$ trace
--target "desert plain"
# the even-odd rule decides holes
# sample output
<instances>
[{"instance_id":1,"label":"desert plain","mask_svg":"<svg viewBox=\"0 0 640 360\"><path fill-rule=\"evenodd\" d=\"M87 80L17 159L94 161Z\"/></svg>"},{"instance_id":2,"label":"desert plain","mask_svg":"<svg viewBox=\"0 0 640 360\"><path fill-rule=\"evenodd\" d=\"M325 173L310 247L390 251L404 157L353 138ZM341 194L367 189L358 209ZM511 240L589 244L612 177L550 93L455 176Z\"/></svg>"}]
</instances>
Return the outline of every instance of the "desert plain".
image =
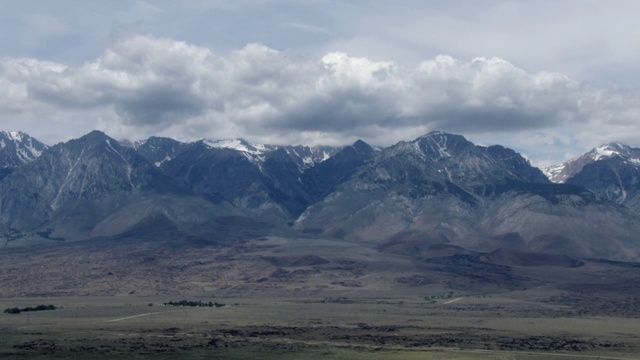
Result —
<instances>
[{"instance_id":1,"label":"desert plain","mask_svg":"<svg viewBox=\"0 0 640 360\"><path fill-rule=\"evenodd\" d=\"M504 250L485 254L442 245L430 250L431 257L386 253L372 246L322 238L293 238L271 236L240 240L233 246L185 240L178 244L169 240L123 239L71 243L57 246L6 248L0 253L1 309L54 304L57 310L0 314L0 358L5 359L105 359L114 358L194 359L199 358L248 359L634 359L640 357L640 264L560 257L534 257ZM222 307L164 306L182 300L221 303Z\"/></svg>"}]
</instances>

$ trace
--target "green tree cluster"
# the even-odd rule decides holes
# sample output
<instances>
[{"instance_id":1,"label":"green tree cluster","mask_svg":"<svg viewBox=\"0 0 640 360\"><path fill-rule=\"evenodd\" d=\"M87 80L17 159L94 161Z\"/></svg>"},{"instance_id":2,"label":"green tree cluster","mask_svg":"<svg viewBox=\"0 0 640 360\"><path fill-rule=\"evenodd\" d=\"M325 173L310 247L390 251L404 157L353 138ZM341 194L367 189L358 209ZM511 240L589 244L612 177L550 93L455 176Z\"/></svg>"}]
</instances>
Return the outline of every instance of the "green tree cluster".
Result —
<instances>
[{"instance_id":1,"label":"green tree cluster","mask_svg":"<svg viewBox=\"0 0 640 360\"><path fill-rule=\"evenodd\" d=\"M35 307L30 307L20 308L16 307L12 308L8 308L4 310L4 313L13 314L18 314L22 312L39 311L51 310L55 310L57 308L53 305L39 305Z\"/></svg>"},{"instance_id":2,"label":"green tree cluster","mask_svg":"<svg viewBox=\"0 0 640 360\"><path fill-rule=\"evenodd\" d=\"M208 301L210 302L180 300L182 301L175 302L171 301L163 304L163 305L168 306L201 307L216 307L216 308L225 306L225 304L214 302Z\"/></svg>"}]
</instances>

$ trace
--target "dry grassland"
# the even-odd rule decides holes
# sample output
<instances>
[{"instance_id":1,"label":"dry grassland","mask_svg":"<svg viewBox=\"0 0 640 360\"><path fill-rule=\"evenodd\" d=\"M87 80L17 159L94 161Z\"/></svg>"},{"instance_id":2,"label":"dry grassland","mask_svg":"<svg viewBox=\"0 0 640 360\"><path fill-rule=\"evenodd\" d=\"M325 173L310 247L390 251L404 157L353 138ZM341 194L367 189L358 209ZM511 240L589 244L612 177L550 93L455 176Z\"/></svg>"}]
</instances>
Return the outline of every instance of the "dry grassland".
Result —
<instances>
[{"instance_id":1,"label":"dry grassland","mask_svg":"<svg viewBox=\"0 0 640 360\"><path fill-rule=\"evenodd\" d=\"M527 304L517 298L518 294L496 294L489 297L461 297L451 304L445 299L429 301L419 297L391 298L374 297L276 298L261 297L239 298L201 296L193 299L205 301L214 300L228 305L220 308L162 307L163 302L180 299L161 297L136 297L132 296L0 299L0 307L27 306L53 302L62 309L30 313L0 314L0 358L69 359L149 358L160 359L204 358L235 359L546 359L636 359L640 349L640 319L601 317L548 317L543 313L521 313L521 307ZM479 306L498 307L502 312L477 311ZM547 312L562 311L562 306L549 305Z\"/></svg>"}]
</instances>

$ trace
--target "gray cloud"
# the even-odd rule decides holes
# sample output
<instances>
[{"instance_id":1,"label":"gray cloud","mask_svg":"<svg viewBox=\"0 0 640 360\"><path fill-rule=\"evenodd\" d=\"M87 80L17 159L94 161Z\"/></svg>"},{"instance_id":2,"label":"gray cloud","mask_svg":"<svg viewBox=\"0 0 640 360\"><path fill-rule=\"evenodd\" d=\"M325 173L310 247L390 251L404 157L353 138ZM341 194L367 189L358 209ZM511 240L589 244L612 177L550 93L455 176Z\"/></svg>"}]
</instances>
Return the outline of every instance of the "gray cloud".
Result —
<instances>
[{"instance_id":1,"label":"gray cloud","mask_svg":"<svg viewBox=\"0 0 640 360\"><path fill-rule=\"evenodd\" d=\"M115 38L95 61L78 66L21 58L3 58L0 62L0 117L29 121L44 115L58 123L76 122L88 129L99 127L117 137L140 138L152 135L164 135L186 140L200 138L245 137L255 141L289 143L338 143L360 138L383 145L417 136L428 130L439 129L487 139L496 134L537 131L540 135L520 142L520 150L532 154L560 129L574 132L573 138L592 146L613 136L632 145L640 132L636 124L640 111L640 99L637 93L614 88L596 88L576 81L562 74L547 72L530 73L501 58L477 58L467 61L443 55L424 61L414 68L403 67L392 61L375 61L338 52L329 53L316 61L256 44L251 44L223 55L215 54L209 49L166 38L134 35Z\"/></svg>"}]
</instances>

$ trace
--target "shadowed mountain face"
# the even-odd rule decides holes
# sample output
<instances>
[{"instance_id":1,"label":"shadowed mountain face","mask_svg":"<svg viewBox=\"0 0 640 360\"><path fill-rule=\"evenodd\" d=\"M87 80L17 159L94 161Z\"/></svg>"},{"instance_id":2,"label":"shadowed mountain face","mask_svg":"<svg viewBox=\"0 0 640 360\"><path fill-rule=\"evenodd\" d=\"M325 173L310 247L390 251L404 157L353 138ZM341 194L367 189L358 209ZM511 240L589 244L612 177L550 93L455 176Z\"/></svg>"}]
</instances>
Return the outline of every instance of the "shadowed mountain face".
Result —
<instances>
[{"instance_id":1,"label":"shadowed mountain face","mask_svg":"<svg viewBox=\"0 0 640 360\"><path fill-rule=\"evenodd\" d=\"M334 192L336 187L346 181L364 165L374 160L375 152L371 146L360 140L359 140L351 146L347 146L330 158L320 163L316 166L304 172L302 176L302 181L315 202Z\"/></svg>"},{"instance_id":2,"label":"shadowed mountain face","mask_svg":"<svg viewBox=\"0 0 640 360\"><path fill-rule=\"evenodd\" d=\"M256 217L276 221L292 221L303 212L314 199L314 194L320 191L314 181L308 181L307 172L314 173L318 167L326 166L322 160L335 153L338 159L344 158L343 152L348 150L339 151L335 148L292 146L268 146L251 144L242 140L221 142L202 141L191 144L189 149L162 165L162 169L168 174L189 184L195 193L214 202L225 200L247 211ZM321 185L332 184L332 181L323 181ZM325 162L333 162L333 156Z\"/></svg>"},{"instance_id":3,"label":"shadowed mountain face","mask_svg":"<svg viewBox=\"0 0 640 360\"><path fill-rule=\"evenodd\" d=\"M264 218L273 221L289 221L303 210L308 203L308 197L300 181L298 167L283 150L275 150L258 159L232 149L212 147L204 142L199 142L194 144L186 151L164 164L162 168L167 174L188 184L194 193L214 203L229 202L258 218Z\"/></svg>"},{"instance_id":4,"label":"shadowed mountain face","mask_svg":"<svg viewBox=\"0 0 640 360\"><path fill-rule=\"evenodd\" d=\"M585 187L592 191L604 199L612 201L616 203L625 205L637 214L640 214L640 161L634 162L619 156L609 158L594 162L583 167L580 172L567 179L566 183Z\"/></svg>"},{"instance_id":5,"label":"shadowed mountain face","mask_svg":"<svg viewBox=\"0 0 640 360\"><path fill-rule=\"evenodd\" d=\"M157 137L151 137L146 140L128 144L124 143L135 149L137 153L152 163L159 167L166 162L171 160L185 151L189 148L189 144L183 143L169 138Z\"/></svg>"},{"instance_id":6,"label":"shadowed mountain face","mask_svg":"<svg viewBox=\"0 0 640 360\"><path fill-rule=\"evenodd\" d=\"M76 140L54 146L46 151L37 159L16 169L0 183L0 224L5 229L17 232L40 234L46 238L57 239L79 239L88 237L94 225L111 213L128 205L159 194L171 194L177 196L187 196L190 192L175 180L169 177L130 148L122 147L119 143L102 133L96 131Z\"/></svg>"},{"instance_id":7,"label":"shadowed mountain face","mask_svg":"<svg viewBox=\"0 0 640 360\"><path fill-rule=\"evenodd\" d=\"M335 154L341 149L333 147L283 146L253 144L241 139L213 141L205 140L187 144L164 138L152 138L132 145L138 152L169 175L188 185L195 194L215 203L227 201L247 211L256 217L276 221L290 222L306 209L312 200L311 191L301 178L302 173Z\"/></svg>"},{"instance_id":8,"label":"shadowed mountain face","mask_svg":"<svg viewBox=\"0 0 640 360\"><path fill-rule=\"evenodd\" d=\"M602 160L592 162L582 168L583 177L594 171L604 184L602 190L574 180L576 185L551 183L542 172L513 150L498 146L484 147L475 145L459 135L435 132L378 151L362 141L341 148L259 145L240 140L181 142L166 138L152 138L124 146L100 132L93 132L81 138L43 150L40 156L7 171L0 183L0 228L5 243L12 245L87 239L159 237L175 239L186 238L205 243L230 244L229 239L244 238L276 231L297 234L303 233L364 243L386 253L428 257L438 249L488 252L504 248L499 260L526 263L524 254L541 253L580 257L605 257L619 259L638 259L640 244L633 234L640 232L639 218L625 207L608 201L614 197L599 196L584 188L589 187L597 193L626 194L626 199L632 198L630 190L636 178L624 158L609 157L606 168L598 170ZM616 192L615 184L624 184L624 192Z\"/></svg>"}]
</instances>

